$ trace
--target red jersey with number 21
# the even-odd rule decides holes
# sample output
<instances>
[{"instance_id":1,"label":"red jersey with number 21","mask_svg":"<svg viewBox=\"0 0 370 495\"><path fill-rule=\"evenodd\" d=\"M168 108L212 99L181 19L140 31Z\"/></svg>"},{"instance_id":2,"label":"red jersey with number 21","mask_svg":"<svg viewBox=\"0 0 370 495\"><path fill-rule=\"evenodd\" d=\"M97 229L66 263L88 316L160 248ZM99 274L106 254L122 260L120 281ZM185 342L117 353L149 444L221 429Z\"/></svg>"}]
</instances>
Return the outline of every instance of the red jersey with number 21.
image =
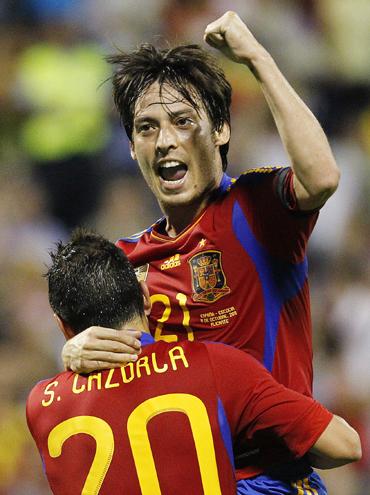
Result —
<instances>
[{"instance_id":1,"label":"red jersey with number 21","mask_svg":"<svg viewBox=\"0 0 370 495\"><path fill-rule=\"evenodd\" d=\"M224 175L222 182L212 201L187 229L173 239L162 233L165 223L164 218L142 233L118 241L117 245L123 249L149 287L152 304L149 326L155 339L170 342L181 340L219 341L249 352L262 362L279 382L292 389L308 395L312 393L312 359L311 326L307 277L306 243L317 219L317 213L309 214L295 211L291 169L266 167L247 172L236 180Z\"/></svg>"},{"instance_id":2,"label":"red jersey with number 21","mask_svg":"<svg viewBox=\"0 0 370 495\"><path fill-rule=\"evenodd\" d=\"M249 171L237 179L232 179L225 174L210 203L187 229L174 238L166 236L164 218L146 230L129 238L118 240L117 245L123 249L136 268L139 277L148 283L152 305L150 328L155 339L170 342L181 340L219 341L249 352L267 368L279 383L306 395L312 394L312 341L306 253L307 242L317 219L318 212L297 212L291 169L266 167ZM278 445L263 447L251 444L249 450L256 453L256 458L248 457L248 465L238 472L238 478L250 477L262 472L261 466L268 458L273 462L289 462L289 453Z\"/></svg>"}]
</instances>

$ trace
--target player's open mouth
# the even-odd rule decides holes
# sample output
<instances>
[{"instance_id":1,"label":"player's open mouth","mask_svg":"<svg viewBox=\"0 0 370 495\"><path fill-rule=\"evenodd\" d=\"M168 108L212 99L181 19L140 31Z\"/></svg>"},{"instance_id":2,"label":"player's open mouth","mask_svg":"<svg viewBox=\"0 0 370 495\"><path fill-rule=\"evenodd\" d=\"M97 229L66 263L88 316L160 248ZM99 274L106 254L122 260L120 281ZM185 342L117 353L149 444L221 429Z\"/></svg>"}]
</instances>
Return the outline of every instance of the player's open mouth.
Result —
<instances>
[{"instance_id":1,"label":"player's open mouth","mask_svg":"<svg viewBox=\"0 0 370 495\"><path fill-rule=\"evenodd\" d=\"M181 162L172 160L164 162L159 166L158 171L161 181L165 186L167 188L173 189L177 188L182 185L185 180L187 173L188 169L187 165Z\"/></svg>"}]
</instances>

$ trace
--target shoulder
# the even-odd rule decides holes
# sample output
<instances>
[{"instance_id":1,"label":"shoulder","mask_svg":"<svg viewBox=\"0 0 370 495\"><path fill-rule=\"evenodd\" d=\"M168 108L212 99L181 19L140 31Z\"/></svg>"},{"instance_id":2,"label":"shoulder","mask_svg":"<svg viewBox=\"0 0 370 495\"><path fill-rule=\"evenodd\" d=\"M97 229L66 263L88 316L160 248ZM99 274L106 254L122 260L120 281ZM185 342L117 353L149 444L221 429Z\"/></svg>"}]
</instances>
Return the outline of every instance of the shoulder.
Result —
<instances>
[{"instance_id":1,"label":"shoulder","mask_svg":"<svg viewBox=\"0 0 370 495\"><path fill-rule=\"evenodd\" d=\"M228 186L223 192L228 197L238 199L256 198L258 200L263 200L262 194L263 195L267 194L276 196L279 191L280 185L291 172L290 167L276 166L263 166L265 167L252 168L247 170L239 176L235 178L230 178Z\"/></svg>"},{"instance_id":2,"label":"shoulder","mask_svg":"<svg viewBox=\"0 0 370 495\"><path fill-rule=\"evenodd\" d=\"M198 357L204 361L208 361L212 364L217 362L221 363L222 360L227 360L231 361L240 358L244 360L245 358L245 353L229 345L218 342L213 342L185 341L170 343L159 341L155 342L154 347L157 349L164 349L168 350L177 348L181 348L187 356L188 356L192 359L196 359Z\"/></svg>"},{"instance_id":3,"label":"shoulder","mask_svg":"<svg viewBox=\"0 0 370 495\"><path fill-rule=\"evenodd\" d=\"M270 385L273 380L271 375L261 363L250 354L230 346L219 343L204 343L207 350L208 358L216 386L221 398L226 400L230 407L239 409L235 413L240 412L240 400L248 402L255 393L266 385Z\"/></svg>"},{"instance_id":4,"label":"shoulder","mask_svg":"<svg viewBox=\"0 0 370 495\"><path fill-rule=\"evenodd\" d=\"M136 233L130 236L126 237L119 238L116 242L117 246L123 248L121 249L125 249L125 246L132 244L137 244L146 234L150 234L152 231L157 225L163 221L163 217L162 217L148 227L139 232Z\"/></svg>"},{"instance_id":5,"label":"shoulder","mask_svg":"<svg viewBox=\"0 0 370 495\"><path fill-rule=\"evenodd\" d=\"M39 381L33 386L30 393L45 389L45 387L49 384L54 383L52 382L56 381L65 374L71 373L67 371L64 371L52 377L46 378Z\"/></svg>"},{"instance_id":6,"label":"shoulder","mask_svg":"<svg viewBox=\"0 0 370 495\"><path fill-rule=\"evenodd\" d=\"M28 400L36 397L41 394L43 394L45 390L57 384L61 384L68 380L73 373L72 371L64 371L52 377L44 379L37 382L31 390L28 396Z\"/></svg>"},{"instance_id":7,"label":"shoulder","mask_svg":"<svg viewBox=\"0 0 370 495\"><path fill-rule=\"evenodd\" d=\"M231 177L224 173L220 185L214 193L213 200L217 203L224 205L227 202L242 198L252 197L255 192L259 197L261 189L276 191L276 185L279 180L278 177L285 174L290 171L290 167L276 166L265 166L263 167L247 169L244 173L236 177Z\"/></svg>"},{"instance_id":8,"label":"shoulder","mask_svg":"<svg viewBox=\"0 0 370 495\"><path fill-rule=\"evenodd\" d=\"M233 186L234 191L233 195L234 201L237 200L246 211L252 211L259 216L263 216L269 213L280 211L285 215L286 211L294 212L296 201L293 186L293 172L291 167L275 166L268 166L264 167L250 169L238 177Z\"/></svg>"},{"instance_id":9,"label":"shoulder","mask_svg":"<svg viewBox=\"0 0 370 495\"><path fill-rule=\"evenodd\" d=\"M276 166L264 166L262 167L252 168L247 170L239 176L235 182L234 181L233 187L243 186L248 185L253 185L260 182L267 182L274 181L275 178L290 171L290 167Z\"/></svg>"},{"instance_id":10,"label":"shoulder","mask_svg":"<svg viewBox=\"0 0 370 495\"><path fill-rule=\"evenodd\" d=\"M119 238L116 242L117 247L118 246L123 246L126 244L131 244L129 243L135 244L140 241L140 240L146 233L150 233L153 227L149 227L145 229L128 237Z\"/></svg>"},{"instance_id":11,"label":"shoulder","mask_svg":"<svg viewBox=\"0 0 370 495\"><path fill-rule=\"evenodd\" d=\"M214 366L221 366L225 371L231 368L235 371L236 368L243 368L244 372L247 368L251 370L258 368L264 368L252 355L234 347L220 342L204 342L203 344L206 350L210 360Z\"/></svg>"},{"instance_id":12,"label":"shoulder","mask_svg":"<svg viewBox=\"0 0 370 495\"><path fill-rule=\"evenodd\" d=\"M64 371L50 378L44 379L35 384L29 393L27 398L26 405L26 411L27 419L36 418L42 408L42 402L44 399L47 403L48 398L53 395L56 388L61 386L73 373L70 371Z\"/></svg>"}]
</instances>

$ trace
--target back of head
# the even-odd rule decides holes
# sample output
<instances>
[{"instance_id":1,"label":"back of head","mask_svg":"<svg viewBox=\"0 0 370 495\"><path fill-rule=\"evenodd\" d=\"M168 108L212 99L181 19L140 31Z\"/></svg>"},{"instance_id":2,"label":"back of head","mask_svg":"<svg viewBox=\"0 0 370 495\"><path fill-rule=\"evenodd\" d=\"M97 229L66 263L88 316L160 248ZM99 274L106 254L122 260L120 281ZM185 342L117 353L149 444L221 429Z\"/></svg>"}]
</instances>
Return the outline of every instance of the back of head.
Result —
<instances>
[{"instance_id":1,"label":"back of head","mask_svg":"<svg viewBox=\"0 0 370 495\"><path fill-rule=\"evenodd\" d=\"M53 311L77 333L91 326L97 325L116 329L137 316L142 316L144 312L142 292L133 268L124 253L112 243L95 233L77 229L72 234L70 241L66 244L58 243L56 250L50 254L52 263L46 275L49 286L49 301Z\"/></svg>"},{"instance_id":2,"label":"back of head","mask_svg":"<svg viewBox=\"0 0 370 495\"><path fill-rule=\"evenodd\" d=\"M106 59L116 67L113 77L113 92L114 100L129 139L132 140L133 124L135 105L138 99L153 83L158 82L161 91L164 85L168 85L177 91L189 103L197 110L199 110L197 99L201 100L212 124L213 131L221 131L224 124L230 125L231 88L222 70L212 56L198 45L181 45L173 48L159 49L148 43L140 45L138 50L128 53L121 52ZM227 155L229 144L227 143L219 147L224 171L227 165Z\"/></svg>"}]
</instances>

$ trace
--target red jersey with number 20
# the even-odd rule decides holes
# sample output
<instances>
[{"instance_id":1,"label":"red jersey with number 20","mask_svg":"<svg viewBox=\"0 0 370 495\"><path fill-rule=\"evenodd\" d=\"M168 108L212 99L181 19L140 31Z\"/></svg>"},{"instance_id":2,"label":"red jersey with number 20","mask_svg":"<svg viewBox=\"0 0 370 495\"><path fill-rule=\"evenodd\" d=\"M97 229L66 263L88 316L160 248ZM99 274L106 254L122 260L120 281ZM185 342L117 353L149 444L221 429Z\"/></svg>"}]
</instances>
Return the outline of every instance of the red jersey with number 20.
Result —
<instances>
[{"instance_id":1,"label":"red jersey with number 20","mask_svg":"<svg viewBox=\"0 0 370 495\"><path fill-rule=\"evenodd\" d=\"M27 400L27 418L29 427L39 449L52 491L57 495L129 494L160 495L229 495L237 493L232 466L233 460L232 449L261 432L277 435L291 450L294 456L302 456L316 441L331 420L332 415L314 400L287 389L275 381L262 365L250 356L231 347L213 343L155 343L150 335L143 334L143 351L136 363L130 363L121 368L85 375L64 372L51 379L38 383Z\"/></svg>"}]
</instances>

